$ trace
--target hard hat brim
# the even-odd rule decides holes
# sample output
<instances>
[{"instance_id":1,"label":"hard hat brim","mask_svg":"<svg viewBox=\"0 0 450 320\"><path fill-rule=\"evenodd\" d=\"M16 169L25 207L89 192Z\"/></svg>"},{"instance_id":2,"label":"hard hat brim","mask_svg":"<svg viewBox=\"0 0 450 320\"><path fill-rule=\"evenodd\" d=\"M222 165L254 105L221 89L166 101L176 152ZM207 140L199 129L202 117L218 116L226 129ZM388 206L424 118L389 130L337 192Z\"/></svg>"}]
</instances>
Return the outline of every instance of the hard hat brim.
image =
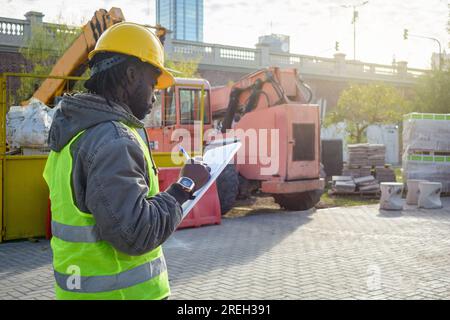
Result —
<instances>
[{"instance_id":1,"label":"hard hat brim","mask_svg":"<svg viewBox=\"0 0 450 320\"><path fill-rule=\"evenodd\" d=\"M175 80L172 74L164 68L160 67L157 67L161 70L162 74L158 77L156 86L154 87L157 89L165 89L170 87L174 85L175 84Z\"/></svg>"}]
</instances>

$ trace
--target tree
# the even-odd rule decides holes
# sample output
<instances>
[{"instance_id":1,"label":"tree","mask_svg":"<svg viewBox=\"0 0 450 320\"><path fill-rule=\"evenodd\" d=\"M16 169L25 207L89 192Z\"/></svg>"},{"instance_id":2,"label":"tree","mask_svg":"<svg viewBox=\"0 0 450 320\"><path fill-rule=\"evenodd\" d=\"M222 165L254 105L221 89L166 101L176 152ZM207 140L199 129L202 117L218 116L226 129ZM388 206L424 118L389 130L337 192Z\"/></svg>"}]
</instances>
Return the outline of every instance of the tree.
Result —
<instances>
[{"instance_id":1,"label":"tree","mask_svg":"<svg viewBox=\"0 0 450 320\"><path fill-rule=\"evenodd\" d=\"M414 111L426 113L450 113L450 67L445 64L441 71L439 70L434 70L420 78L415 88L415 96L412 102L414 109Z\"/></svg>"},{"instance_id":2,"label":"tree","mask_svg":"<svg viewBox=\"0 0 450 320\"><path fill-rule=\"evenodd\" d=\"M201 59L189 60L186 59L180 55L175 55L172 60L166 57L165 62L165 66L170 69L175 77L190 78L199 78L200 76L198 72L198 66Z\"/></svg>"},{"instance_id":3,"label":"tree","mask_svg":"<svg viewBox=\"0 0 450 320\"><path fill-rule=\"evenodd\" d=\"M327 116L325 120L325 126L341 122L346 122L346 130L349 134L351 143L362 143L367 126L374 124L384 124L395 123L401 120L403 115L408 112L408 104L397 89L382 83L377 83L368 85L352 85L347 89L343 91L338 101L337 107L331 112Z\"/></svg>"},{"instance_id":4,"label":"tree","mask_svg":"<svg viewBox=\"0 0 450 320\"><path fill-rule=\"evenodd\" d=\"M19 51L31 65L31 69L30 73L41 75L49 75L54 65L58 58L62 56L66 50L78 36L81 32L80 28L70 27L64 24L53 25L47 24L35 25L32 30L31 35L25 39L24 43ZM22 78L20 87L16 95L16 102L20 102L29 99L44 79L28 78ZM82 85L78 83L75 90L81 90ZM28 71L24 67L22 72Z\"/></svg>"}]
</instances>

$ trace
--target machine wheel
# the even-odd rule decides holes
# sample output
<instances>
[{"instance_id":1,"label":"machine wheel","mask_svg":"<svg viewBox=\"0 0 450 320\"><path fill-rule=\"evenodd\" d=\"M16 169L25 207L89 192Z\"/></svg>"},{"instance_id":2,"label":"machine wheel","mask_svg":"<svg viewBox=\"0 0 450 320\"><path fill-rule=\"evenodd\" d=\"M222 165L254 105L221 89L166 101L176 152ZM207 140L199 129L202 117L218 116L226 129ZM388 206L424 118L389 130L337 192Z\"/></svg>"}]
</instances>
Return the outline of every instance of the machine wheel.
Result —
<instances>
[{"instance_id":1,"label":"machine wheel","mask_svg":"<svg viewBox=\"0 0 450 320\"><path fill-rule=\"evenodd\" d=\"M300 193L284 194L274 194L273 196L276 202L283 208L287 210L294 211L301 211L310 209L314 207L320 200L323 190L314 190Z\"/></svg>"},{"instance_id":2,"label":"machine wheel","mask_svg":"<svg viewBox=\"0 0 450 320\"><path fill-rule=\"evenodd\" d=\"M228 164L219 176L216 181L221 209L221 214L223 215L227 213L234 206L237 196L239 192L239 181L238 174L233 164Z\"/></svg>"}]
</instances>

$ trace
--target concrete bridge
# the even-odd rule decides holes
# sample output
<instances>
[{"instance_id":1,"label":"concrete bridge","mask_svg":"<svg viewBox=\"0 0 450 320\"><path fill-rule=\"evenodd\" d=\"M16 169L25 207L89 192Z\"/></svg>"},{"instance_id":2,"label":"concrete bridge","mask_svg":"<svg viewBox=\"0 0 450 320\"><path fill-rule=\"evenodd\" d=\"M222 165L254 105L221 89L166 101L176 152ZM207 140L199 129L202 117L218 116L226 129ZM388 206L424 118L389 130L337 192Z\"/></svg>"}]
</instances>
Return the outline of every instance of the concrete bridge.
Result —
<instances>
[{"instance_id":1,"label":"concrete bridge","mask_svg":"<svg viewBox=\"0 0 450 320\"><path fill-rule=\"evenodd\" d=\"M175 60L194 60L199 62L199 72L202 77L208 79L212 85L221 85L226 84L230 81L236 81L246 74L270 66L275 66L298 69L303 79L313 90L316 101L327 101L328 107L333 107L336 103L341 91L353 83L384 82L395 86L408 95L420 76L424 75L428 70L408 68L407 62L400 61L393 65L384 65L350 60L346 60L344 53L336 53L333 58L328 58L288 53L272 52L268 47L262 46L253 49L240 47L174 40L169 39L165 45L168 56Z\"/></svg>"},{"instance_id":2,"label":"concrete bridge","mask_svg":"<svg viewBox=\"0 0 450 320\"><path fill-rule=\"evenodd\" d=\"M249 48L167 39L165 46L168 56L173 60L194 60L199 62L199 72L202 77L208 79L212 85L221 85L226 84L230 81L236 81L244 75L262 68L273 66L296 68L300 71L303 78L312 88L315 96L315 101L326 101L328 106L332 108L336 103L341 91L353 83L385 82L400 88L407 96L419 77L425 74L428 70L408 68L407 63L400 61L393 65L383 65L350 60L346 60L344 53L336 53L333 58L328 58L288 53L274 52L267 46L260 44L255 48ZM25 20L5 18L0 17L0 73L8 71L19 72L24 71L23 66L27 63L18 52L19 48L24 45L25 39L31 35L35 26L58 27L56 25L43 22L43 14L38 12L27 12Z\"/></svg>"}]
</instances>

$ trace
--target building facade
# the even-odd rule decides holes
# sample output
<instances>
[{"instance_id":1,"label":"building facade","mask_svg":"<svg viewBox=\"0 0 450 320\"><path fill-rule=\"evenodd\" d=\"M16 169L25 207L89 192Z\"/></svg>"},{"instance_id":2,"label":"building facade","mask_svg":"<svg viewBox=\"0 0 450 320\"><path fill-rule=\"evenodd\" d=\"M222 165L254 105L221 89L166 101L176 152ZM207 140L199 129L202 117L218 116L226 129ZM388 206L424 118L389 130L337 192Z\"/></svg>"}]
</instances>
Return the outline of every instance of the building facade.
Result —
<instances>
[{"instance_id":1,"label":"building facade","mask_svg":"<svg viewBox=\"0 0 450 320\"><path fill-rule=\"evenodd\" d=\"M170 35L171 39L191 41L203 42L203 14L204 10L203 5L203 0L156 0L156 22L172 31Z\"/></svg>"},{"instance_id":2,"label":"building facade","mask_svg":"<svg viewBox=\"0 0 450 320\"><path fill-rule=\"evenodd\" d=\"M289 53L290 51L290 38L288 35L274 34L270 34L272 35L268 35L260 36L259 38L258 45L257 43L256 47L263 45L268 46L271 52L285 53Z\"/></svg>"}]
</instances>

